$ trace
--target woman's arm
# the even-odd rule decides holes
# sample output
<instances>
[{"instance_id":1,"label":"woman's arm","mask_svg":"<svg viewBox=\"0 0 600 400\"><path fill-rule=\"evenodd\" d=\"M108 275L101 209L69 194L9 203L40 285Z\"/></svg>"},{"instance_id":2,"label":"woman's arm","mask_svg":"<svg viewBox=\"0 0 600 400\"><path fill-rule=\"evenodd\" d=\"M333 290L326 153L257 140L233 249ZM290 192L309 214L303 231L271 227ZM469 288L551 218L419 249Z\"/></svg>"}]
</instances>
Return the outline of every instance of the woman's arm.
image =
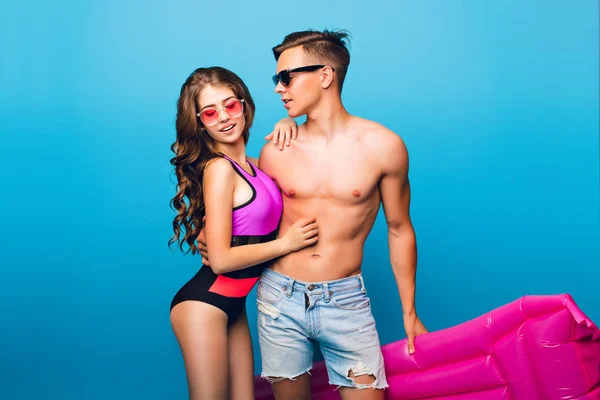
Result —
<instances>
[{"instance_id":1,"label":"woman's arm","mask_svg":"<svg viewBox=\"0 0 600 400\"><path fill-rule=\"evenodd\" d=\"M317 241L317 227L314 218L306 219L299 221L290 228L283 237L264 243L231 247L232 226L233 195L235 188L235 172L228 161L224 159L217 159L210 163L205 169L203 180L203 188L206 218L206 245L211 256L210 265L215 273L220 274L246 268L298 250Z\"/></svg>"}]
</instances>

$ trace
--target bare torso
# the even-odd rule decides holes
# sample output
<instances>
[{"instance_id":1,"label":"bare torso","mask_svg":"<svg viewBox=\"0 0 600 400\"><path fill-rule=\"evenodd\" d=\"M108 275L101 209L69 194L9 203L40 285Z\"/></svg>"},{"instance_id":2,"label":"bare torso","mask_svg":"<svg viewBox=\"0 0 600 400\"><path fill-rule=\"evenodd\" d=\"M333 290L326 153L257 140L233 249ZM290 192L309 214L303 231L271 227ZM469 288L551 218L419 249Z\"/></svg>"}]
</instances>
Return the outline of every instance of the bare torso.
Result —
<instances>
[{"instance_id":1,"label":"bare torso","mask_svg":"<svg viewBox=\"0 0 600 400\"><path fill-rule=\"evenodd\" d=\"M301 125L298 140L281 152L272 146L261 154L260 167L276 181L282 190L283 202L283 213L279 236L283 235L291 225L299 219L307 217L316 217L319 230L319 239L316 244L273 261L272 269L302 281L334 280L360 273L364 244L377 216L381 200L379 184L382 173L382 159L378 157L379 137L386 134L377 124L354 117L348 130L329 139L308 135Z\"/></svg>"}]
</instances>

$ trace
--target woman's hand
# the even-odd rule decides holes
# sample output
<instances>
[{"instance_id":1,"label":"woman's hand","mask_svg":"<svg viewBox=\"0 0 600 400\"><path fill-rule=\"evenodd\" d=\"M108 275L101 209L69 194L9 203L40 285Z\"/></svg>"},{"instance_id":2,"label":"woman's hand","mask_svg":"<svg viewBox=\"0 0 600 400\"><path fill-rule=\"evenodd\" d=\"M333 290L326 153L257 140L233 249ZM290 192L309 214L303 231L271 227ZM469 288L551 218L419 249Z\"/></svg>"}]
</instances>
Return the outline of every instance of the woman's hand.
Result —
<instances>
[{"instance_id":1,"label":"woman's hand","mask_svg":"<svg viewBox=\"0 0 600 400\"><path fill-rule=\"evenodd\" d=\"M292 139L296 139L298 134L298 127L296 122L293 118L286 117L276 123L273 130L270 134L265 137L265 140L271 140L275 144L279 144L279 149L283 150L284 146L290 146Z\"/></svg>"},{"instance_id":2,"label":"woman's hand","mask_svg":"<svg viewBox=\"0 0 600 400\"><path fill-rule=\"evenodd\" d=\"M284 239L286 243L286 249L290 250L291 252L296 251L313 244L318 241L318 229L315 217L311 218L307 218L299 220L289 227L282 239Z\"/></svg>"}]
</instances>

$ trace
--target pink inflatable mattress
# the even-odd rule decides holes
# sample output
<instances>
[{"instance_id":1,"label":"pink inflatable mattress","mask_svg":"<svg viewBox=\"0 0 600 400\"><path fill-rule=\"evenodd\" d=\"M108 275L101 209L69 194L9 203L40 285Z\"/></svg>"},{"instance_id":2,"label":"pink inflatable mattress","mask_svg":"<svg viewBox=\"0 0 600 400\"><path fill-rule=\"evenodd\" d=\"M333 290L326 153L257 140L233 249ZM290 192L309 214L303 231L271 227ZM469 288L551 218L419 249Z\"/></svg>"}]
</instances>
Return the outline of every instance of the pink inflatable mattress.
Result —
<instances>
[{"instance_id":1,"label":"pink inflatable mattress","mask_svg":"<svg viewBox=\"0 0 600 400\"><path fill-rule=\"evenodd\" d=\"M570 296L565 294L549 296L525 296L475 319L453 327L419 336L415 342L415 355L409 355L406 348L406 339L382 346L389 388L385 392L385 398L391 400L515 400L600 400L600 330L578 307ZM313 400L341 399L334 386L329 385L325 367L322 360L311 371ZM273 400L270 383L256 375L256 400Z\"/></svg>"}]
</instances>

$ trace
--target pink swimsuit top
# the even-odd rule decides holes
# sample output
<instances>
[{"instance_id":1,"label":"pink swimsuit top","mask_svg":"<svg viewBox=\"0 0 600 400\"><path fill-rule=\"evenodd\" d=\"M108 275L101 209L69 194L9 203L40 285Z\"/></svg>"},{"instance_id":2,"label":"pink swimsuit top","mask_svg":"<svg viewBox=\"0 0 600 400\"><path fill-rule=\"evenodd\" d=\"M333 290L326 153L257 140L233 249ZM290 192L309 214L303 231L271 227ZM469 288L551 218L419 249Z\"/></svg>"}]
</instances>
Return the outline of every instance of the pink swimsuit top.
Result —
<instances>
[{"instance_id":1,"label":"pink swimsuit top","mask_svg":"<svg viewBox=\"0 0 600 400\"><path fill-rule=\"evenodd\" d=\"M253 194L251 199L244 204L233 208L232 221L232 237L231 246L238 246L250 244L267 242L276 238L283 208L281 193L276 185L270 177L249 162L253 174L249 174L236 162L229 157L224 156L231 163L235 170L250 186ZM208 291L223 296L233 298L242 298L248 295L258 280L267 263L263 263L253 266L219 275L215 275L209 267L203 269L214 275L214 280Z\"/></svg>"},{"instance_id":2,"label":"pink swimsuit top","mask_svg":"<svg viewBox=\"0 0 600 400\"><path fill-rule=\"evenodd\" d=\"M237 162L226 156L223 157L229 160L238 174L248 183L251 188L253 193L252 197L249 201L242 205L234 207L232 217L232 236L258 236L273 235L278 228L282 213L282 199L280 191L272 179L257 167L248 161L254 175L252 175L245 171Z\"/></svg>"}]
</instances>

